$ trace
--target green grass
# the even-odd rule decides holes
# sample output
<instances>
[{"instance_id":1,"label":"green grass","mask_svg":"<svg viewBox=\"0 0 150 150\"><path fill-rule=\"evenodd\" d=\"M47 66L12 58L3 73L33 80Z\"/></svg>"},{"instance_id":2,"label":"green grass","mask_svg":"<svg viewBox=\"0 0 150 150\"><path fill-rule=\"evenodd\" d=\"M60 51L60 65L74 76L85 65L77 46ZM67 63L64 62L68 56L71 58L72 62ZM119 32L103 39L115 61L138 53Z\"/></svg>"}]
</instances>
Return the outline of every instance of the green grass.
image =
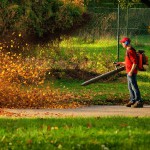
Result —
<instances>
[{"instance_id":1,"label":"green grass","mask_svg":"<svg viewBox=\"0 0 150 150\"><path fill-rule=\"evenodd\" d=\"M81 84L86 80L80 80L67 78L55 79L51 79L51 78L45 81L44 88L48 86L55 88L59 88L61 91L70 92L80 95L86 94L91 96L92 98L89 100L94 104L124 104L129 98L129 94L127 86L126 77L126 73L122 71L121 76L116 76L113 80L103 81L97 82L97 83L82 87ZM103 59L96 58L98 57L96 56L100 56L102 55L97 55L102 52L106 54L105 55L101 57L105 57L112 55L114 56L112 62L117 60L117 40L114 38L102 38L98 40L93 43L84 43L81 39L77 38L70 38L69 40L63 41L62 41L60 45L61 49L60 54L61 54L63 59L65 59L65 57L73 57L72 52L80 61L80 56L83 58L81 55L89 56L88 58L92 61L99 62L100 60L100 64ZM150 96L149 92L150 82L150 68L145 72L139 72L138 75L138 83L141 93L142 98L146 103L150 103ZM144 36L133 37L132 42L133 46L138 50L140 49L144 49L146 53L149 57L150 59L150 45L144 44L149 42L148 39L148 35ZM125 48L124 50L120 44L120 61L124 61L125 53ZM82 96L80 100L84 100L84 96ZM106 58L105 58L103 63L105 63ZM115 65L112 69L113 70L115 69ZM85 69L87 69L87 66L85 66ZM60 64L60 68L62 67Z\"/></svg>"},{"instance_id":2,"label":"green grass","mask_svg":"<svg viewBox=\"0 0 150 150\"><path fill-rule=\"evenodd\" d=\"M92 99L95 104L99 104L102 99L102 101L109 100L113 100L115 104L115 100L120 101L118 102L123 103L124 100L128 100L129 94L127 87L126 79L126 75L124 71L122 77L116 77L115 80L111 81L107 81L103 82L103 81L92 84L84 87L80 86L82 82L85 82L83 80L65 79L54 80L53 83L55 84L51 85L56 88L60 88L63 91L69 91L80 94L85 93L90 93L93 97L93 99ZM83 43L80 39L74 38L72 40L67 43L68 42L64 41L61 44L62 49L67 51L67 49L71 47L76 50L80 52L80 50L86 52L86 54L91 54L89 55L97 54L103 51L104 52L106 53L106 56L112 54L117 57L117 43L116 39L112 38L102 39L103 40L98 40L94 43L86 44L88 43ZM150 101L149 89L150 83L150 69L149 69L145 72L139 72L138 75L138 83L141 93L142 99L147 102L149 103ZM144 36L133 37L132 42L134 48L135 46L136 50L143 49L145 50L146 54L150 59L150 45L146 44L149 43L148 39L148 35ZM120 61L124 61L125 53L125 48L124 50L120 44ZM52 80L47 82L46 84L51 84ZM113 67L112 70L114 69Z\"/></svg>"},{"instance_id":3,"label":"green grass","mask_svg":"<svg viewBox=\"0 0 150 150\"><path fill-rule=\"evenodd\" d=\"M67 50L65 49L72 48L78 50L78 51L83 50L90 54L94 53L98 54L99 52L104 51L109 55L109 54L113 54L117 56L118 51L117 50L117 43L118 45L117 39L116 39L113 37L102 37L101 39L97 40L93 43L85 43L79 38L72 38L68 41L66 40L61 42L60 46L62 47L60 48ZM150 50L149 35L137 35L139 36L135 36L131 37L131 43L136 50L142 49L146 51L146 53L150 58ZM122 48L121 44L119 45L120 55L120 60L124 60L125 51L126 50Z\"/></svg>"},{"instance_id":4,"label":"green grass","mask_svg":"<svg viewBox=\"0 0 150 150\"><path fill-rule=\"evenodd\" d=\"M128 149L137 150L148 150L150 141L150 118L143 118L121 117L106 117L102 118L98 117L96 118L75 118L53 119L55 118L47 119L4 119L0 118L0 149L3 150L20 150L20 149L24 150L28 149L35 150L54 150L58 149L69 150L74 149L79 150L130 150Z\"/></svg>"},{"instance_id":5,"label":"green grass","mask_svg":"<svg viewBox=\"0 0 150 150\"><path fill-rule=\"evenodd\" d=\"M129 94L126 81L126 75L124 78L124 81L119 81L121 80L117 79L113 81L107 81L103 82L103 81L88 85L89 86L81 86L81 83L84 81L78 80L73 80L62 79L50 81L49 81L44 85L49 85L53 86L54 88L58 88L62 91L69 92L67 91L72 92L76 94L81 95L84 93L88 93L87 94L92 96L92 104L124 104L129 98ZM150 103L150 99L149 90L150 83L146 81L142 81L142 76L139 75L139 79L138 82L141 93L142 98L145 102L146 103ZM84 96L83 95L82 100L84 100ZM53 82L53 84L51 85L51 82Z\"/></svg>"}]
</instances>

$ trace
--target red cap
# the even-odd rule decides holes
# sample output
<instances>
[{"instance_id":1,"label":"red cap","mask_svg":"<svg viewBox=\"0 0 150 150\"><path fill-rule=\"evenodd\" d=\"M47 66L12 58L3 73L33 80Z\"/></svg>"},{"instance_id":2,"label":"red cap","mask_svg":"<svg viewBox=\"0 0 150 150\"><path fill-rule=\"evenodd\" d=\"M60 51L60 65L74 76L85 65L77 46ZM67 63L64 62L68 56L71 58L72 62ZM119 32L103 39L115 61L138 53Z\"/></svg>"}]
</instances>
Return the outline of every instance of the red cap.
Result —
<instances>
[{"instance_id":1,"label":"red cap","mask_svg":"<svg viewBox=\"0 0 150 150\"><path fill-rule=\"evenodd\" d=\"M125 37L124 38L123 37L121 41L120 39L120 43L125 43L127 41L130 43L131 42L129 38Z\"/></svg>"}]
</instances>

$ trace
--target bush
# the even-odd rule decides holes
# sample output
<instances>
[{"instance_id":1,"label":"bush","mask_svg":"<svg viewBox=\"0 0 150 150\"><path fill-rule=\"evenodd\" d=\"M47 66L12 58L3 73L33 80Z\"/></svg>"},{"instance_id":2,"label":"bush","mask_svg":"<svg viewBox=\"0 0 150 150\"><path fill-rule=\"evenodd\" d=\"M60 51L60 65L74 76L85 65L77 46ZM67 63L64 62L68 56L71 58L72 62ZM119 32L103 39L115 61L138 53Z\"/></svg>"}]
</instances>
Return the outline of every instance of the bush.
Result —
<instances>
[{"instance_id":1,"label":"bush","mask_svg":"<svg viewBox=\"0 0 150 150\"><path fill-rule=\"evenodd\" d=\"M52 0L34 1L30 0L21 2L17 0L11 1L6 0L2 0L0 4L0 21L2 22L0 25L0 34L5 34L14 31L18 30L20 32L24 32L37 35L38 37L42 37L45 34L52 34L59 31L60 32L66 30L76 24L80 24L83 20L82 16L85 12L84 5L82 5L82 1L78 1L74 0L73 1L67 0L69 1L57 0Z\"/></svg>"}]
</instances>

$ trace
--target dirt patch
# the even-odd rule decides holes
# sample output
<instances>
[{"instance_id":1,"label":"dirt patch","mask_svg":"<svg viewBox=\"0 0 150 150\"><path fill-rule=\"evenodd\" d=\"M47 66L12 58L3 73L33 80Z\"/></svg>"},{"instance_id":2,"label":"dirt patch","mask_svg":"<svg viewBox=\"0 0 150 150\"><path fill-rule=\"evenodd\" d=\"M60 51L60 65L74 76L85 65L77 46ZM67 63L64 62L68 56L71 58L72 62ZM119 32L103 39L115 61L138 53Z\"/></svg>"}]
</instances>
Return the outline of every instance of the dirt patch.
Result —
<instances>
[{"instance_id":1,"label":"dirt patch","mask_svg":"<svg viewBox=\"0 0 150 150\"><path fill-rule=\"evenodd\" d=\"M83 80L87 80L99 75L98 73L93 72L89 72L85 70L77 69L52 69L48 71L46 75L46 79L52 78L53 77L57 79L76 79ZM51 74L48 73L50 72Z\"/></svg>"}]
</instances>

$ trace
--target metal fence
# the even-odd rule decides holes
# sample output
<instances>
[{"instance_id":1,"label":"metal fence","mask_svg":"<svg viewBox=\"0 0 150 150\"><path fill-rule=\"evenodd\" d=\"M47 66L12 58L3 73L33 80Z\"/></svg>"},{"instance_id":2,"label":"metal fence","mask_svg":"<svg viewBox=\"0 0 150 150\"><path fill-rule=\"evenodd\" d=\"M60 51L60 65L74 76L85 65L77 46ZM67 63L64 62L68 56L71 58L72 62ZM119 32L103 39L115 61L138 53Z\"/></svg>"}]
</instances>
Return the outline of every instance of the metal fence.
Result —
<instances>
[{"instance_id":1,"label":"metal fence","mask_svg":"<svg viewBox=\"0 0 150 150\"><path fill-rule=\"evenodd\" d=\"M141 4L132 5L132 7L122 8L121 8L119 4L117 5L112 4L114 3L105 3L105 6L103 3L103 7L99 6L96 6L88 7L89 13L90 11L92 15L92 19L88 25L84 28L84 32L82 29L81 35L85 41L90 40L93 42L98 39L110 38L114 38L117 42L116 47L118 55L118 61L119 59L119 52L120 46L119 41L123 36L127 36L131 38L134 43L135 44L142 47L143 46L148 45L150 50L150 16L149 18L150 12L150 8L143 7L143 5Z\"/></svg>"}]
</instances>

